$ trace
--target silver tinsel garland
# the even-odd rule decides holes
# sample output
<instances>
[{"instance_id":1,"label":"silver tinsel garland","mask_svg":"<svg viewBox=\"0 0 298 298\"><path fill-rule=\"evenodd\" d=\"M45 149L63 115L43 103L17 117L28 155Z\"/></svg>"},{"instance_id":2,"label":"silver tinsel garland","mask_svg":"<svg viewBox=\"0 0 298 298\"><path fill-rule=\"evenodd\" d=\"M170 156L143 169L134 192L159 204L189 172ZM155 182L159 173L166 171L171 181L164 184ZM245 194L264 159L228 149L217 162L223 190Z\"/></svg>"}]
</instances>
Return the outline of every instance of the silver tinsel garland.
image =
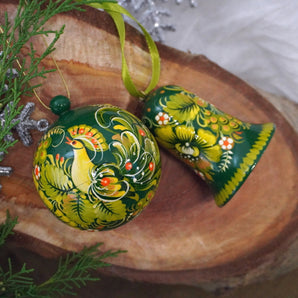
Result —
<instances>
[{"instance_id":1,"label":"silver tinsel garland","mask_svg":"<svg viewBox=\"0 0 298 298\"><path fill-rule=\"evenodd\" d=\"M29 101L23 108L20 114L11 121L11 123L19 138L24 145L27 146L31 145L33 141L30 134L30 130L37 130L41 132L46 131L49 125L47 119L42 119L37 121L30 118L30 116L35 108L35 104ZM12 106L8 103L0 114L0 119L1 129L5 124L5 115L10 113L10 107ZM0 176L9 176L12 172L12 167L6 167L0 166ZM15 139L11 132L4 136L4 141L9 142L13 142ZM4 152L0 152L0 163L4 157ZM2 187L0 183L0 190Z\"/></svg>"},{"instance_id":2,"label":"silver tinsel garland","mask_svg":"<svg viewBox=\"0 0 298 298\"><path fill-rule=\"evenodd\" d=\"M169 1L167 0L119 0L118 3L132 13L137 20L143 25L153 38L156 41L163 42L164 38L163 31L175 31L175 26L164 21L164 17L170 18L171 14L169 10L163 8L161 4ZM197 7L197 0L188 0L191 7ZM185 0L171 0L177 5L181 4ZM133 26L136 25L127 18L124 19Z\"/></svg>"},{"instance_id":3,"label":"silver tinsel garland","mask_svg":"<svg viewBox=\"0 0 298 298\"><path fill-rule=\"evenodd\" d=\"M47 130L49 124L46 119L42 119L38 121L31 119L30 117L35 107L35 103L29 102L23 108L19 115L10 121L9 127L12 127L12 130L15 130L19 138L26 147L32 144L32 138L29 131L35 129L41 132ZM6 122L11 111L12 104L8 102L0 112L0 127L2 130L5 126ZM6 78L14 79L18 77L18 71L14 68L9 70L5 73ZM9 176L12 172L12 168L0 166L0 176ZM12 132L10 130L3 138L4 142L13 142L15 139ZM5 93L9 91L7 84L4 84L3 93ZM4 159L4 152L0 151L0 162ZM0 56L1 58L2 53L1 51ZM0 183L0 190L2 187Z\"/></svg>"},{"instance_id":4,"label":"silver tinsel garland","mask_svg":"<svg viewBox=\"0 0 298 298\"><path fill-rule=\"evenodd\" d=\"M38 121L29 118L35 108L35 104L29 101L23 108L21 112L16 118L11 121L11 123L16 131L20 139L25 146L30 146L32 143L32 138L29 131L35 129L41 132L47 130L49 124L46 119L42 119ZM4 109L2 113L0 113L0 121L2 127L5 123L5 114L10 114L11 105L7 104ZM12 134L7 134L3 140L12 142L15 140Z\"/></svg>"}]
</instances>

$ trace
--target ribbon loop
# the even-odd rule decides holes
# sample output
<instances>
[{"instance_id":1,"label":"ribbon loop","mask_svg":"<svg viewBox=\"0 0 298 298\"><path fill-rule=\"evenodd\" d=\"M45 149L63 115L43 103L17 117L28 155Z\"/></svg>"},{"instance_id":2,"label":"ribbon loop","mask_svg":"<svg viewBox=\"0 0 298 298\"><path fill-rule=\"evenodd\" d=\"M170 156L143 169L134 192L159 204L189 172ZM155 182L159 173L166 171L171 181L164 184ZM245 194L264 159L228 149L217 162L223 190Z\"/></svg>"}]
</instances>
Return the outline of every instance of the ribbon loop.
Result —
<instances>
[{"instance_id":1,"label":"ribbon loop","mask_svg":"<svg viewBox=\"0 0 298 298\"><path fill-rule=\"evenodd\" d=\"M124 8L114 1L90 1L89 6L106 11L112 18L118 31L120 43L122 60L122 79L125 86L128 91L131 95L136 97L143 98L151 91L155 88L159 80L160 72L160 59L158 50L156 45L152 38L145 28ZM137 89L134 83L131 78L125 56L125 24L122 15L125 15L132 19L139 26L143 33L146 41L151 59L151 65L152 69L151 80L147 88L143 91ZM80 2L80 0L75 1Z\"/></svg>"}]
</instances>

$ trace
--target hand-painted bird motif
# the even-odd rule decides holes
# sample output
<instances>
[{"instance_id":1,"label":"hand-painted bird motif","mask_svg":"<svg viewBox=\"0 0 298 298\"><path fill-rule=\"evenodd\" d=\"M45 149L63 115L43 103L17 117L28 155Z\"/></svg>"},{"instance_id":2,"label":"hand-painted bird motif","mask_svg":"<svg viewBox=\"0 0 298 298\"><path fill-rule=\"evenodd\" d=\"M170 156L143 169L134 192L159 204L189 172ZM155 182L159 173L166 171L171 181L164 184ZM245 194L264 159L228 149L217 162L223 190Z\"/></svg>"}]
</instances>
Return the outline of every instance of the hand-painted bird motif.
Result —
<instances>
[{"instance_id":1,"label":"hand-painted bird motif","mask_svg":"<svg viewBox=\"0 0 298 298\"><path fill-rule=\"evenodd\" d=\"M84 230L89 229L108 230L122 225L138 215L150 202L156 190L160 177L160 161L158 148L156 143L149 131L141 121L133 115L121 109L107 105L90 106L64 112L57 121L42 138L34 157L33 172L34 183L42 199L49 209L60 219L70 225Z\"/></svg>"},{"instance_id":2,"label":"hand-painted bird motif","mask_svg":"<svg viewBox=\"0 0 298 298\"><path fill-rule=\"evenodd\" d=\"M107 201L113 201L121 199L122 197L126 195L129 189L129 185L127 181L123 180L119 180L119 170L116 165L111 164L95 165L90 158L84 145L84 137L79 140L72 140L67 137L67 142L65 143L72 147L74 156L71 171L72 180L77 189L88 195L89 200L93 202L97 200Z\"/></svg>"}]
</instances>

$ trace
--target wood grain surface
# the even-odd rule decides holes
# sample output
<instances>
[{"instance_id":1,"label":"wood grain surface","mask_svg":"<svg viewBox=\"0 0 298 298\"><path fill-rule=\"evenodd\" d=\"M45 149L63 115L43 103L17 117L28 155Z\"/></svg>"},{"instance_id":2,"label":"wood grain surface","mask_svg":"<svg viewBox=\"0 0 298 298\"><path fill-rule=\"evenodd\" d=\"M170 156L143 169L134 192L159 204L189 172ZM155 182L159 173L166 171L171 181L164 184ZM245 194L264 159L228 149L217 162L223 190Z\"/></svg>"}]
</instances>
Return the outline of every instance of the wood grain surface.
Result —
<instances>
[{"instance_id":1,"label":"wood grain surface","mask_svg":"<svg viewBox=\"0 0 298 298\"><path fill-rule=\"evenodd\" d=\"M15 236L11 241L49 258L61 255L68 251L80 251L83 247L104 241L104 249L124 249L128 252L112 260L113 266L105 271L112 275L134 280L173 284L200 285L210 289L229 286L234 287L273 277L298 267L298 246L297 153L298 143L297 132L289 123L287 118L252 87L203 56L183 52L158 44L162 67L159 85L174 84L183 86L226 112L251 123L274 122L278 128L264 155L246 182L229 203L224 208L218 208L207 186L191 171L161 149L162 167L162 179L155 198L139 217L122 227L108 232L89 232L76 230L57 220L43 204L34 187L31 176L33 154L41 133L34 132L34 145L25 149L19 142L9 153L2 164L14 167L13 176L1 178L2 190L0 194L0 221L4 221L6 209L19 218ZM126 109L139 116L141 104L137 99L131 97L125 89L121 80L121 55L118 37L111 19L104 13L87 8L86 12L64 14L55 17L46 25L51 28L58 28L66 24L65 32L57 44L54 57L62 71L71 92L72 108L90 104L109 103ZM134 29L127 25L126 54L132 77L139 88L144 89L150 80L151 64L143 37ZM55 72L49 75L37 92L46 104L57 94L66 94L59 74ZM35 98L24 98L22 102L31 101L37 103L33 118L46 118L53 122L57 118L40 105ZM13 19L17 2L1 0L0 5L0 23L6 10ZM38 55L46 45L40 38L33 41ZM42 63L47 68L54 68L53 59L49 58ZM25 47L23 55L28 51Z\"/></svg>"}]
</instances>

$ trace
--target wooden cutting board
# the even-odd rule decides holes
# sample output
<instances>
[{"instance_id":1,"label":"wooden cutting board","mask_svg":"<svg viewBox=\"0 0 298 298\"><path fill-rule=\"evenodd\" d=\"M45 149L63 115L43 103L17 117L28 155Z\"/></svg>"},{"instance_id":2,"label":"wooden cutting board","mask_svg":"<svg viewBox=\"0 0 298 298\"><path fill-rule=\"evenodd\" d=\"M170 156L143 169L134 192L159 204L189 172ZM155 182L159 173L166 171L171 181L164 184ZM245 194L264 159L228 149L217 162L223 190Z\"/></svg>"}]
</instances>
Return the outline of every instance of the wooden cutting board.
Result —
<instances>
[{"instance_id":1,"label":"wooden cutting board","mask_svg":"<svg viewBox=\"0 0 298 298\"><path fill-rule=\"evenodd\" d=\"M112 260L113 266L103 272L129 279L158 283L200 285L212 289L223 287L233 287L273 277L298 267L298 227L297 155L298 141L297 134L284 116L259 93L244 82L203 56L183 52L158 44L162 67L159 85L172 84L183 86L226 112L251 123L275 122L277 130L265 153L249 178L231 201L223 208L217 207L207 186L191 171L180 162L161 149L162 167L162 177L158 191L152 202L139 217L118 229L106 232L90 232L76 230L57 220L43 204L34 187L31 176L33 154L41 134L34 131L34 145L26 149L19 142L7 155L2 165L13 166L14 172L11 177L1 178L2 190L0 194L0 222L4 221L7 208L13 216L18 216L19 222L15 229L16 233L11 240L16 245L28 248L48 258L57 257L69 251L76 251L99 242L104 242L104 249L122 249L128 252ZM47 26L57 29L66 24L65 32L57 44L54 56L62 71L71 92L72 107L96 103L108 103L118 106L138 115L141 106L137 99L131 97L125 89L121 80L121 55L118 37L112 20L104 13L89 8L83 13L74 12L54 17ZM133 27L127 26L126 54L132 77L139 88L144 89L150 80L151 64L143 37ZM49 75L37 92L46 104L56 94L66 94L63 84L57 72ZM57 118L41 106L35 98L24 98L22 102L31 101L36 102L36 109L32 117L36 119L45 118L52 122ZM0 5L0 19L2 23L5 10L12 19L16 9L16 1L1 0ZM33 39L38 55L45 46L41 39ZM54 68L53 60L49 58L42 63L47 68Z\"/></svg>"}]
</instances>

